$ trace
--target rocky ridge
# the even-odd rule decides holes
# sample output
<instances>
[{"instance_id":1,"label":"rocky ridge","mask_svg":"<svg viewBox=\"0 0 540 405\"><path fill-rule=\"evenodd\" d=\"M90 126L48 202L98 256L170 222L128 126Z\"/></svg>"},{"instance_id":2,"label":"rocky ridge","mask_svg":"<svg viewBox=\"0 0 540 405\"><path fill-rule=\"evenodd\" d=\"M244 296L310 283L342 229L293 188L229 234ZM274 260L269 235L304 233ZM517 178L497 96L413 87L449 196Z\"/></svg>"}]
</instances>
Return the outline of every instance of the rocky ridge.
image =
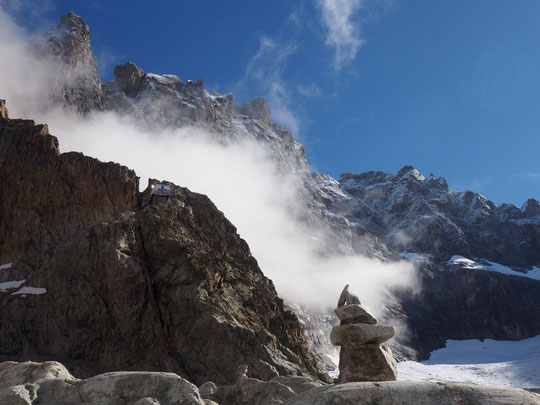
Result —
<instances>
[{"instance_id":1,"label":"rocky ridge","mask_svg":"<svg viewBox=\"0 0 540 405\"><path fill-rule=\"evenodd\" d=\"M208 380L226 384L230 369L240 363L249 365L252 376L266 380L279 375L311 374L324 378L309 353L304 334L295 315L285 308L271 281L264 276L245 241L238 236L234 227L207 197L169 183L173 193L168 200L148 205L149 189L139 194L136 172L114 163L104 163L76 152L60 154L57 139L48 133L48 127L29 120L0 119L0 304L0 360L59 360L82 377L113 370L148 370L171 371L198 384Z\"/></svg>"},{"instance_id":2,"label":"rocky ridge","mask_svg":"<svg viewBox=\"0 0 540 405\"><path fill-rule=\"evenodd\" d=\"M346 217L352 225L366 227L389 246L399 252L414 252L423 254L435 262L444 263L456 254L472 259L484 259L525 270L540 263L540 203L534 199L528 199L520 209L511 204L496 205L481 195L470 191L457 192L449 189L446 179L432 175L427 178L411 166L406 166L395 175L379 172L370 172L356 175L344 173L338 182L324 185L327 194L333 193L334 198L327 200L327 208Z\"/></svg>"}]
</instances>

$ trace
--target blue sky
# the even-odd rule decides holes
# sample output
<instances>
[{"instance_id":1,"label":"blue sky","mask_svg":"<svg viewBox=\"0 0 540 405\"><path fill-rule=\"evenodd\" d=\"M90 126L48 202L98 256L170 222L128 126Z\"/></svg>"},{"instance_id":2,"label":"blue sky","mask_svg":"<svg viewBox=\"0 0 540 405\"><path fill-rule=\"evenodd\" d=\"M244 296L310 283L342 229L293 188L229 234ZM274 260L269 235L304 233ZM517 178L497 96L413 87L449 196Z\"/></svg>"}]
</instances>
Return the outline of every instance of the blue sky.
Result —
<instances>
[{"instance_id":1,"label":"blue sky","mask_svg":"<svg viewBox=\"0 0 540 405\"><path fill-rule=\"evenodd\" d=\"M535 0L506 1L496 0L289 0L255 1L241 0L69 1L0 0L0 4L32 32L58 23L59 15L71 10L82 16L91 29L93 48L98 58L103 78L110 79L115 64L132 60L148 72L178 74L183 80L203 78L208 91L233 92L237 104L262 95L269 100L275 121L288 127L306 147L309 161L314 169L339 177L341 173L380 170L394 173L406 164L411 164L428 176L430 172L446 178L452 188L476 190L497 203L511 202L519 206L529 197L540 197L540 2Z\"/></svg>"}]
</instances>

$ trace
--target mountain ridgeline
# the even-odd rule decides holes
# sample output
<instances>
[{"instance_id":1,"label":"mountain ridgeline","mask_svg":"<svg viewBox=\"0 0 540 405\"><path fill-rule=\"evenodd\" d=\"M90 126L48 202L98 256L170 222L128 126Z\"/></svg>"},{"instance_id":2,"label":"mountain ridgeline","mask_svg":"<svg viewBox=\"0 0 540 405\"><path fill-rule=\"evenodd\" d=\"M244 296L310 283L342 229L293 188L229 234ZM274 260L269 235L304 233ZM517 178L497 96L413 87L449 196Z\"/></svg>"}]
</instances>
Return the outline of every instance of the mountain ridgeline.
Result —
<instances>
[{"instance_id":1,"label":"mountain ridgeline","mask_svg":"<svg viewBox=\"0 0 540 405\"><path fill-rule=\"evenodd\" d=\"M0 125L0 262L13 264L0 272L0 358L15 360L26 359L59 360L82 376L126 367L173 371L199 384L209 379L224 384L239 361L249 365L253 375L266 380L278 374L310 374L323 378L311 354L296 315L285 307L235 228L206 197L174 185L169 203L143 206L149 192L138 193L138 179L133 171L112 163L103 163L77 153L59 154L57 141L44 126L4 118ZM299 220L322 231L321 255L363 255L390 263L416 253L420 284L419 292L394 291L386 315L408 326L409 335L399 337L398 358L425 358L431 350L442 347L447 339L520 339L540 334L540 281L527 276L534 266L540 266L540 204L532 198L520 208L507 204L497 206L473 191L451 191L443 177L426 177L408 165L395 175L379 172L341 175L340 180L309 170L304 149L288 130L273 124L265 99L257 99L236 107L233 96L207 92L201 80L183 82L178 76L146 73L132 62L116 66L113 81L102 83L90 45L89 27L80 18L72 13L62 17L61 24L33 40L37 55L45 55L61 65L63 74L50 81L54 104L83 114L104 110L131 117L150 129L201 127L222 142L249 140L267 145L280 171L297 174L301 180L296 197L301 207L296 214ZM516 270L515 276L459 264L458 255L479 263L497 263ZM311 350L318 351L328 347L311 338ZM42 294L16 293L26 287L35 289L23 290Z\"/></svg>"}]
</instances>

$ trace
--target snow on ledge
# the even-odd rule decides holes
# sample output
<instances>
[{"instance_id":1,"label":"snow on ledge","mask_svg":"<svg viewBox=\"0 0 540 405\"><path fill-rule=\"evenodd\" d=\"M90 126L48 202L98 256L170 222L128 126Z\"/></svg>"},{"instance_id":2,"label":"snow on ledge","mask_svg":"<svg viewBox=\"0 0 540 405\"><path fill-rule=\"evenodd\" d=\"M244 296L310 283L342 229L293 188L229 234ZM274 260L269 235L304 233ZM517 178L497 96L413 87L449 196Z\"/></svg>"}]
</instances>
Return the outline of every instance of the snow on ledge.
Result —
<instances>
[{"instance_id":1,"label":"snow on ledge","mask_svg":"<svg viewBox=\"0 0 540 405\"><path fill-rule=\"evenodd\" d=\"M524 277L536 280L540 280L540 268L536 267L526 273L513 270L506 266L493 262L487 260L483 260L479 263L474 261L458 255L454 255L448 262L448 264L453 265L458 265L463 268L497 272L502 274L515 276Z\"/></svg>"},{"instance_id":2,"label":"snow on ledge","mask_svg":"<svg viewBox=\"0 0 540 405\"><path fill-rule=\"evenodd\" d=\"M21 285L25 283L25 280L22 280L18 281L11 281L0 283L0 292L6 292L11 289L19 288Z\"/></svg>"},{"instance_id":3,"label":"snow on ledge","mask_svg":"<svg viewBox=\"0 0 540 405\"><path fill-rule=\"evenodd\" d=\"M0 265L0 270L10 269L12 267L12 263L8 263L6 264Z\"/></svg>"},{"instance_id":4,"label":"snow on ledge","mask_svg":"<svg viewBox=\"0 0 540 405\"><path fill-rule=\"evenodd\" d=\"M44 288L38 288L36 287L26 286L11 294L12 295L40 295L45 293L48 291Z\"/></svg>"}]
</instances>

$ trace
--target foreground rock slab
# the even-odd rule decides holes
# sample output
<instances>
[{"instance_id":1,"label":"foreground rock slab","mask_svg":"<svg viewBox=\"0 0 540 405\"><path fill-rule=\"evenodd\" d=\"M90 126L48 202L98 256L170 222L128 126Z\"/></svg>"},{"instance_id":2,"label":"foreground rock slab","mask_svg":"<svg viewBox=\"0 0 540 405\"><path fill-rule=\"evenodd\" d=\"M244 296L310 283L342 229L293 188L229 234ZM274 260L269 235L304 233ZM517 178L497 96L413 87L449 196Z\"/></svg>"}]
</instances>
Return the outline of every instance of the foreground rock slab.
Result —
<instances>
[{"instance_id":1,"label":"foreground rock slab","mask_svg":"<svg viewBox=\"0 0 540 405\"><path fill-rule=\"evenodd\" d=\"M327 386L316 388L295 397L286 402L287 405L351 405L364 404L391 405L397 404L404 405L469 405L525 404L524 405L540 404L540 395L519 389L478 386L437 382L388 381L384 382L359 382Z\"/></svg>"},{"instance_id":2,"label":"foreground rock slab","mask_svg":"<svg viewBox=\"0 0 540 405\"><path fill-rule=\"evenodd\" d=\"M83 404L106 405L122 405L126 404L147 405L205 405L204 400L200 397L197 387L186 380L172 373L148 372L116 372L103 374L83 380L77 379L70 374L61 363L53 362L38 363L30 362L18 363L12 362L2 362L0 366L0 404L21 405L46 404L78 405Z\"/></svg>"}]
</instances>

